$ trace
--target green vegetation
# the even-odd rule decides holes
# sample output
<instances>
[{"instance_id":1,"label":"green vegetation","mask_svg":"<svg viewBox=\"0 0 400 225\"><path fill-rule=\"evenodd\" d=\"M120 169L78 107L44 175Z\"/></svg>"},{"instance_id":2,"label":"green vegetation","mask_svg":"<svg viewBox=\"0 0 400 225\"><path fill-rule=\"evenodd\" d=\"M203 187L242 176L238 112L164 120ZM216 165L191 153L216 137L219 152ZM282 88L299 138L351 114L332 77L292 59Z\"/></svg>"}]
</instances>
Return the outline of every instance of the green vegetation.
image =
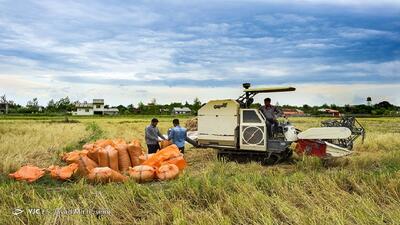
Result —
<instances>
[{"instance_id":1,"label":"green vegetation","mask_svg":"<svg viewBox=\"0 0 400 225\"><path fill-rule=\"evenodd\" d=\"M119 137L127 139L138 138L143 141L143 130L151 116L142 117L92 117L88 118L74 117L75 123L65 122L63 117L44 117L38 120L24 118L0 120L0 173L0 224L176 224L400 224L400 140L398 136L400 132L400 118L363 118L359 120L367 130L367 137L364 144L356 142L354 154L348 157L326 161L314 158L294 156L293 161L274 166L265 167L257 163L239 164L232 162L221 162L216 159L216 152L211 149L202 149L188 148L185 155L189 166L179 178L173 181L138 184L132 181L121 184L92 185L83 180L62 183L45 177L32 185L8 179L7 174L28 163L44 167L54 164L60 164L59 154L79 147L83 142L101 138L114 138ZM110 215L97 216L93 215L54 215L52 210L59 209L110 209ZM292 122L301 129L318 125L323 118L292 118ZM24 209L35 208L49 210L50 214L38 215L30 214L25 211L18 216L10 214L16 206ZM160 129L164 134L171 123L172 117L160 117Z\"/></svg>"}]
</instances>

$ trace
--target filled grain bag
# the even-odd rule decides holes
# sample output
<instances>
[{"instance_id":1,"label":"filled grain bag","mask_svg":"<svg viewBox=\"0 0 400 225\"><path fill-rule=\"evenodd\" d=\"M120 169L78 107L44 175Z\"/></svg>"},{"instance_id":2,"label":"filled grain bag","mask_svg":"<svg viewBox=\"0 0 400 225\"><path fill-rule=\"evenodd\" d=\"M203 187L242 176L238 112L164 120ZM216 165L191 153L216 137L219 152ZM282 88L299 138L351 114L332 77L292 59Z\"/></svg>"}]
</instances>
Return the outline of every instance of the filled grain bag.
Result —
<instances>
[{"instance_id":1,"label":"filled grain bag","mask_svg":"<svg viewBox=\"0 0 400 225\"><path fill-rule=\"evenodd\" d=\"M119 145L123 144L127 144L125 140L123 139L113 139L112 142L113 142L112 146L115 148Z\"/></svg>"},{"instance_id":2,"label":"filled grain bag","mask_svg":"<svg viewBox=\"0 0 400 225\"><path fill-rule=\"evenodd\" d=\"M113 145L113 141L108 139L102 139L100 140L99 140L94 143L95 147L105 148L106 146L111 145L111 146Z\"/></svg>"},{"instance_id":3,"label":"filled grain bag","mask_svg":"<svg viewBox=\"0 0 400 225\"><path fill-rule=\"evenodd\" d=\"M176 165L172 164L165 164L161 166L156 170L156 172L157 178L160 180L168 180L173 179L178 176L179 172L179 168Z\"/></svg>"},{"instance_id":4,"label":"filled grain bag","mask_svg":"<svg viewBox=\"0 0 400 225\"><path fill-rule=\"evenodd\" d=\"M61 167L52 165L47 169L50 173L50 174L53 179L62 180L64 181L70 179L78 169L79 166L78 163L72 163L67 166Z\"/></svg>"},{"instance_id":5,"label":"filled grain bag","mask_svg":"<svg viewBox=\"0 0 400 225\"><path fill-rule=\"evenodd\" d=\"M139 166L131 167L129 168L128 173L130 177L131 177L137 182L142 183L140 182L145 182L152 181L155 177L155 168L150 166L140 165Z\"/></svg>"},{"instance_id":6,"label":"filled grain bag","mask_svg":"<svg viewBox=\"0 0 400 225\"><path fill-rule=\"evenodd\" d=\"M91 171L87 177L88 180L94 183L99 183L118 182L124 182L127 178L118 172L108 167L98 167L91 170Z\"/></svg>"},{"instance_id":7,"label":"filled grain bag","mask_svg":"<svg viewBox=\"0 0 400 225\"><path fill-rule=\"evenodd\" d=\"M143 153L143 150L141 145L139 141L137 140L132 140L132 141L128 146L128 151L130 158L131 161L131 165L134 166L140 165L139 155L140 157Z\"/></svg>"},{"instance_id":8,"label":"filled grain bag","mask_svg":"<svg viewBox=\"0 0 400 225\"><path fill-rule=\"evenodd\" d=\"M160 144L160 148L163 149L173 144L171 141L167 140L163 140L158 144Z\"/></svg>"},{"instance_id":9,"label":"filled grain bag","mask_svg":"<svg viewBox=\"0 0 400 225\"><path fill-rule=\"evenodd\" d=\"M177 157L181 154L178 148L175 144L173 144L163 149L158 151L159 152L154 153L154 155L147 160L142 163L144 165L152 166L155 167L159 167L165 161L172 158Z\"/></svg>"},{"instance_id":10,"label":"filled grain bag","mask_svg":"<svg viewBox=\"0 0 400 225\"><path fill-rule=\"evenodd\" d=\"M128 151L128 145L126 144L120 144L116 146L116 150L118 151L118 162L119 170L122 172L124 172L128 170L131 165L131 160Z\"/></svg>"},{"instance_id":11,"label":"filled grain bag","mask_svg":"<svg viewBox=\"0 0 400 225\"><path fill-rule=\"evenodd\" d=\"M31 183L37 180L42 177L45 173L45 169L34 166L27 165L22 167L19 170L13 173L9 174L9 177L20 181L26 181L29 183Z\"/></svg>"},{"instance_id":12,"label":"filled grain bag","mask_svg":"<svg viewBox=\"0 0 400 225\"><path fill-rule=\"evenodd\" d=\"M90 150L94 148L94 144L92 143L88 143L82 146L82 148L86 150Z\"/></svg>"},{"instance_id":13,"label":"filled grain bag","mask_svg":"<svg viewBox=\"0 0 400 225\"><path fill-rule=\"evenodd\" d=\"M150 153L152 154L144 154L140 156L139 155L139 160L140 164L141 164L148 159L154 155L154 153Z\"/></svg>"},{"instance_id":14,"label":"filled grain bag","mask_svg":"<svg viewBox=\"0 0 400 225\"><path fill-rule=\"evenodd\" d=\"M98 164L88 157L86 156L80 156L78 162L78 173L82 176L87 176L90 172L90 171L98 166Z\"/></svg>"},{"instance_id":15,"label":"filled grain bag","mask_svg":"<svg viewBox=\"0 0 400 225\"><path fill-rule=\"evenodd\" d=\"M99 147L96 147L96 146L93 148L88 150L87 156L92 160L97 163L98 163L98 151L103 148Z\"/></svg>"},{"instance_id":16,"label":"filled grain bag","mask_svg":"<svg viewBox=\"0 0 400 225\"><path fill-rule=\"evenodd\" d=\"M118 151L111 146L109 145L104 148L105 149L100 149L98 152L98 165L101 167L109 167L114 170L117 171L119 170L118 161Z\"/></svg>"},{"instance_id":17,"label":"filled grain bag","mask_svg":"<svg viewBox=\"0 0 400 225\"><path fill-rule=\"evenodd\" d=\"M179 156L171 158L162 163L163 164L172 164L176 165L179 169L180 171L184 169L185 167L186 169L187 164L185 159L183 158L183 154L180 154Z\"/></svg>"},{"instance_id":18,"label":"filled grain bag","mask_svg":"<svg viewBox=\"0 0 400 225\"><path fill-rule=\"evenodd\" d=\"M73 150L75 151L64 153L62 156L62 160L70 164L71 163L77 163L79 159L80 155L85 156L87 155L89 151L87 150Z\"/></svg>"}]
</instances>

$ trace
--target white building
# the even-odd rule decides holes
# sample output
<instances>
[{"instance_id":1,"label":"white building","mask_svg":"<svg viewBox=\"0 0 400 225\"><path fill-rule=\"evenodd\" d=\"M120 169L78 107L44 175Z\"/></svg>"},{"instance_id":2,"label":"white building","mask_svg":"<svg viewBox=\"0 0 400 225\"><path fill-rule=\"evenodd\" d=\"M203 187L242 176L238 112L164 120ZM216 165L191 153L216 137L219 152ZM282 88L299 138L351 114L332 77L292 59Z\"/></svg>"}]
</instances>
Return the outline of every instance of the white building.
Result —
<instances>
[{"instance_id":1,"label":"white building","mask_svg":"<svg viewBox=\"0 0 400 225\"><path fill-rule=\"evenodd\" d=\"M86 101L82 103L78 103L75 105L77 110L76 112L73 112L73 115L117 115L119 112L120 111L116 108L112 108L110 109L104 108L104 99L93 99L93 103L87 103Z\"/></svg>"},{"instance_id":2,"label":"white building","mask_svg":"<svg viewBox=\"0 0 400 225\"><path fill-rule=\"evenodd\" d=\"M171 115L182 115L180 114L186 115L184 114L188 115L191 114L191 110L187 107L174 107L171 112Z\"/></svg>"}]
</instances>

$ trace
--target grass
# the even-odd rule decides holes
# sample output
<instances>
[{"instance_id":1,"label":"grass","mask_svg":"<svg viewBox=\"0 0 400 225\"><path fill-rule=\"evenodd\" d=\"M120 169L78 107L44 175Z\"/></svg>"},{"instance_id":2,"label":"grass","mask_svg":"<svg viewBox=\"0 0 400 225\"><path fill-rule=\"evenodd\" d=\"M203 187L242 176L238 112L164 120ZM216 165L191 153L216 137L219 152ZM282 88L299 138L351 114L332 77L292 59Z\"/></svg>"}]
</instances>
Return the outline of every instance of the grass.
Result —
<instances>
[{"instance_id":1,"label":"grass","mask_svg":"<svg viewBox=\"0 0 400 225\"><path fill-rule=\"evenodd\" d=\"M363 118L359 120L367 128L367 137L364 144L357 141L354 154L348 157L323 162L314 158L295 156L293 162L266 167L257 163L239 164L232 162L221 162L217 160L215 150L189 148L184 155L190 165L179 178L173 181L138 184L132 181L121 184L91 185L84 180L62 183L46 177L33 184L13 181L7 178L7 174L28 163L46 167L51 164L60 164L59 153L81 147L84 142L102 138L112 138L121 137L127 139L138 138L143 141L144 129L150 119L145 117L85 118L72 118L78 122L72 123L53 122L65 119L51 117L38 120L26 119L13 119L0 120L0 171L0 224L400 224L400 157L400 118ZM85 209L110 210L110 215L54 215L54 209ZM292 122L301 129L319 125L322 118L293 118ZM24 209L37 208L48 210L44 215L36 215L25 212L15 217L11 212L16 206ZM171 117L161 117L160 128L164 134L171 123Z\"/></svg>"}]
</instances>

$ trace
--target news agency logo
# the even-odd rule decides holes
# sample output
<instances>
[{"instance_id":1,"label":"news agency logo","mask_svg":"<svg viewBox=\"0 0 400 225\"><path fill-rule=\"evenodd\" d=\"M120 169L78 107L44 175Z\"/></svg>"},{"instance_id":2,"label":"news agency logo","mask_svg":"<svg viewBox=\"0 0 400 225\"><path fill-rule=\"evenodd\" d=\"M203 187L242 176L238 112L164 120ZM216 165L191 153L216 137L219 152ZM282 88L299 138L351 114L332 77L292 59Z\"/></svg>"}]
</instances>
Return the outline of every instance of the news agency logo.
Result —
<instances>
[{"instance_id":1,"label":"news agency logo","mask_svg":"<svg viewBox=\"0 0 400 225\"><path fill-rule=\"evenodd\" d=\"M14 211L13 209L12 213L14 216L18 216L20 214L24 212L24 210L18 208L14 208Z\"/></svg>"},{"instance_id":2,"label":"news agency logo","mask_svg":"<svg viewBox=\"0 0 400 225\"><path fill-rule=\"evenodd\" d=\"M30 214L35 215L40 215L47 214L48 212L47 210L38 208L30 208L25 210L18 208L14 208L12 212L12 213L14 216L18 216L19 215L25 211Z\"/></svg>"}]
</instances>

